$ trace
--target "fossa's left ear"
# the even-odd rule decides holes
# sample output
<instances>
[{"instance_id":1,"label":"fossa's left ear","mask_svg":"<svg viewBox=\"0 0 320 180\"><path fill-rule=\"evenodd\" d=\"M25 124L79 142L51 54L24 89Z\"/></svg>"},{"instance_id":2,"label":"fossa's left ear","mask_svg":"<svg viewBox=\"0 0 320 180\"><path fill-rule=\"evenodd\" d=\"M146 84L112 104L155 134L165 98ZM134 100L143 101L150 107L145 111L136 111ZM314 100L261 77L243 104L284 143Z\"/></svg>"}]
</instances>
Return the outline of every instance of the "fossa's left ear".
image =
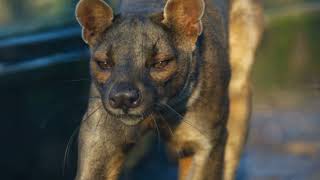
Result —
<instances>
[{"instance_id":1,"label":"fossa's left ear","mask_svg":"<svg viewBox=\"0 0 320 180\"><path fill-rule=\"evenodd\" d=\"M172 29L175 35L175 40L179 48L188 51L192 51L195 49L195 45L199 35L202 33L202 24L201 19L203 15L205 7L204 0L168 0L165 6L164 11L164 20L162 21L168 28Z\"/></svg>"}]
</instances>

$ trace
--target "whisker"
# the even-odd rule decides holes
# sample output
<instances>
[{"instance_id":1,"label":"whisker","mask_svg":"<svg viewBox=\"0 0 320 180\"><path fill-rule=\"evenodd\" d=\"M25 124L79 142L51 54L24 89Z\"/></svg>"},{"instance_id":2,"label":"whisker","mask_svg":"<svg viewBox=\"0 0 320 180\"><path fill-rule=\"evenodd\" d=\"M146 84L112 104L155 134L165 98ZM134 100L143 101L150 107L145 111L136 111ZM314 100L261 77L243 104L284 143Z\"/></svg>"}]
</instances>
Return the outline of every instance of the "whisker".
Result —
<instances>
[{"instance_id":1,"label":"whisker","mask_svg":"<svg viewBox=\"0 0 320 180\"><path fill-rule=\"evenodd\" d=\"M168 123L163 116L159 113L159 115L163 121L166 125L169 130L171 135L174 136L173 132L171 128Z\"/></svg>"},{"instance_id":2,"label":"whisker","mask_svg":"<svg viewBox=\"0 0 320 180\"><path fill-rule=\"evenodd\" d=\"M111 173L114 175L110 176L106 176L111 179L116 178L116 179L120 177L119 176L122 174L119 172L115 173L111 172L110 175ZM112 170L115 171L117 170Z\"/></svg>"},{"instance_id":3,"label":"whisker","mask_svg":"<svg viewBox=\"0 0 320 180\"><path fill-rule=\"evenodd\" d=\"M81 96L83 97L72 98L72 101L86 101L90 100L90 101L94 100L98 100L101 98L97 96L95 97L91 97Z\"/></svg>"},{"instance_id":4,"label":"whisker","mask_svg":"<svg viewBox=\"0 0 320 180\"><path fill-rule=\"evenodd\" d=\"M173 136L174 136L173 132L170 126L163 116L159 113L159 115L162 120L166 125L169 130L170 134ZM175 149L178 156L179 157L183 157L181 155L181 151L180 151L177 149Z\"/></svg>"},{"instance_id":5,"label":"whisker","mask_svg":"<svg viewBox=\"0 0 320 180\"><path fill-rule=\"evenodd\" d=\"M69 158L69 155L70 151L73 141L74 138L78 131L80 127L79 125L72 133L68 141L64 155L63 165L62 169L62 173L63 177L65 175L65 171L67 166L67 162Z\"/></svg>"},{"instance_id":6,"label":"whisker","mask_svg":"<svg viewBox=\"0 0 320 180\"><path fill-rule=\"evenodd\" d=\"M77 131L79 130L80 126L80 124L73 132L71 136L68 141L66 149L64 156L63 167L63 177L65 174L65 169L67 160L68 160L70 148L72 144L74 137L75 136ZM99 105L95 110L88 115L87 116L83 121L86 121L88 119L99 110L102 106L103 105Z\"/></svg>"},{"instance_id":7,"label":"whisker","mask_svg":"<svg viewBox=\"0 0 320 180\"><path fill-rule=\"evenodd\" d=\"M100 97L84 97L86 98L81 98L73 99L71 100L74 105L78 105L83 104L88 102L86 101L93 101L97 99L100 99ZM43 119L45 120L42 120L40 124L40 128L43 129L47 128L49 122L48 119ZM50 102L50 104L54 106L59 105L63 102L61 101L57 102Z\"/></svg>"},{"instance_id":8,"label":"whisker","mask_svg":"<svg viewBox=\"0 0 320 180\"><path fill-rule=\"evenodd\" d=\"M87 113L87 117L82 121L86 121L88 119L102 107L102 105L99 105L95 110L88 115Z\"/></svg>"},{"instance_id":9,"label":"whisker","mask_svg":"<svg viewBox=\"0 0 320 180\"><path fill-rule=\"evenodd\" d=\"M102 97L97 96L95 97L87 97L90 99L100 99Z\"/></svg>"},{"instance_id":10,"label":"whisker","mask_svg":"<svg viewBox=\"0 0 320 180\"><path fill-rule=\"evenodd\" d=\"M183 119L183 116L171 107L170 105L166 104L158 104L165 107L166 107L176 114L177 115L178 115L180 119Z\"/></svg>"},{"instance_id":11,"label":"whisker","mask_svg":"<svg viewBox=\"0 0 320 180\"><path fill-rule=\"evenodd\" d=\"M163 105L168 108L182 119L183 119L183 116L170 106L167 104L160 104Z\"/></svg>"},{"instance_id":12,"label":"whisker","mask_svg":"<svg viewBox=\"0 0 320 180\"><path fill-rule=\"evenodd\" d=\"M157 133L158 147L159 152L160 150L160 131L157 123L153 115L151 115L153 120L156 127Z\"/></svg>"},{"instance_id":13,"label":"whisker","mask_svg":"<svg viewBox=\"0 0 320 180\"><path fill-rule=\"evenodd\" d=\"M189 122L187 121L189 120L184 119L184 120L180 122L185 123L196 130L202 135L205 137L207 137L207 135L202 133L201 130ZM181 120L183 119L183 116L170 106L167 104L158 104L164 107L168 107L166 108L172 111L170 112L176 113L174 114L178 115Z\"/></svg>"},{"instance_id":14,"label":"whisker","mask_svg":"<svg viewBox=\"0 0 320 180\"><path fill-rule=\"evenodd\" d=\"M88 101L100 100L101 98L97 96L98 97L81 97L73 98L62 100L51 101L47 102L50 103L52 105L58 105L66 101L73 102L71 103L79 104L84 103Z\"/></svg>"},{"instance_id":15,"label":"whisker","mask_svg":"<svg viewBox=\"0 0 320 180\"><path fill-rule=\"evenodd\" d=\"M189 122L188 120L185 120L181 122L184 123L185 123L191 127L197 130L202 136L207 137L208 132L207 134L207 132L203 132L198 128L194 125Z\"/></svg>"},{"instance_id":16,"label":"whisker","mask_svg":"<svg viewBox=\"0 0 320 180\"><path fill-rule=\"evenodd\" d=\"M83 78L83 79L69 80L63 80L63 82L79 82L86 81L90 81L90 79Z\"/></svg>"},{"instance_id":17,"label":"whisker","mask_svg":"<svg viewBox=\"0 0 320 180\"><path fill-rule=\"evenodd\" d=\"M98 121L96 127L96 131L97 129L100 124L100 122L103 118L102 119L103 115L101 112L100 117Z\"/></svg>"}]
</instances>

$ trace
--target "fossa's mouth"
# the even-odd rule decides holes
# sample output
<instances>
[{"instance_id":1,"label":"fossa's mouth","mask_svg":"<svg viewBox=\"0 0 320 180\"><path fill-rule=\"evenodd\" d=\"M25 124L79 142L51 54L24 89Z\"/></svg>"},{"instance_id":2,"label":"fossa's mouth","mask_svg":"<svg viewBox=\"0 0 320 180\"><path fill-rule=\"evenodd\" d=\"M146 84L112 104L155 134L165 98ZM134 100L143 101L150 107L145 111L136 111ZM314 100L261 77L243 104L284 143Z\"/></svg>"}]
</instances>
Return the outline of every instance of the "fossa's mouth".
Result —
<instances>
[{"instance_id":1,"label":"fossa's mouth","mask_svg":"<svg viewBox=\"0 0 320 180\"><path fill-rule=\"evenodd\" d=\"M145 119L151 115L152 111L152 109L151 108L147 110L143 113L139 114L127 113L116 114L112 112L106 108L104 108L108 114L109 114L114 117L114 118L119 120L124 124L128 126L134 126L139 124L140 123Z\"/></svg>"},{"instance_id":2,"label":"fossa's mouth","mask_svg":"<svg viewBox=\"0 0 320 180\"><path fill-rule=\"evenodd\" d=\"M133 126L137 125L144 120L142 119L124 119L120 118L120 121L126 125L129 126Z\"/></svg>"}]
</instances>

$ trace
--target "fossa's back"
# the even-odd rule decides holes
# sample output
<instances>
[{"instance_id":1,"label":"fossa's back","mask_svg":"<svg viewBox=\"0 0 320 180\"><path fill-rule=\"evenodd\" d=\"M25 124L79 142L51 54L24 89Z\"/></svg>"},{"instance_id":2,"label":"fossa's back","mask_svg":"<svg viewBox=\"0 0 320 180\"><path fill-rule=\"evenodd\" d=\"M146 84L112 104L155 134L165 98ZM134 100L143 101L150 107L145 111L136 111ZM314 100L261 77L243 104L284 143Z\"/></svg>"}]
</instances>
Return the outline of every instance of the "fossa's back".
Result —
<instances>
[{"instance_id":1,"label":"fossa's back","mask_svg":"<svg viewBox=\"0 0 320 180\"><path fill-rule=\"evenodd\" d=\"M235 178L235 174L245 142L246 142L251 111L251 86L250 77L256 49L259 43L263 30L263 17L262 8L259 0L205 0L207 10L212 17L208 21L207 27L204 19L204 28L209 28L213 28L218 35L221 42L227 47L229 47L229 60L231 68L231 80L229 85L230 109L228 123L228 138L225 153L225 157L224 180L231 180ZM140 8L143 10L147 10L150 12L161 12L164 4L164 0L123 0L122 11L131 12Z\"/></svg>"},{"instance_id":2,"label":"fossa's back","mask_svg":"<svg viewBox=\"0 0 320 180\"><path fill-rule=\"evenodd\" d=\"M251 110L251 86L250 77L256 49L259 43L263 30L263 17L261 5L259 0L205 0L206 6L206 10L211 17L204 16L204 28L210 28L218 34L217 36L222 44L229 49L229 60L231 68L231 79L229 87L230 105L230 111L228 123L228 137L225 155L225 180L231 180L235 178L235 172L238 165L243 147L245 143L248 132L248 126ZM119 6L122 13L153 12L161 12L166 1L164 0L123 0L121 5Z\"/></svg>"}]
</instances>

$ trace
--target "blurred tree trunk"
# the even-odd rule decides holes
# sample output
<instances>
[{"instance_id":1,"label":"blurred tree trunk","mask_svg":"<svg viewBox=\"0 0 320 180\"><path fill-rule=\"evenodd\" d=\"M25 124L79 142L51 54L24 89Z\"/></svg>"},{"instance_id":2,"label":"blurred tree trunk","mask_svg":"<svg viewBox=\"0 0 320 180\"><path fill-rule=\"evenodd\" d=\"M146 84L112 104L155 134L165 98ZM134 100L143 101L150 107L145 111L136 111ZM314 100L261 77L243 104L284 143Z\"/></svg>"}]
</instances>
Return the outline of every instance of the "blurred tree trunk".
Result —
<instances>
[{"instance_id":1,"label":"blurred tree trunk","mask_svg":"<svg viewBox=\"0 0 320 180\"><path fill-rule=\"evenodd\" d=\"M7 1L0 1L0 26L5 24L10 21L11 17L10 12L8 9Z\"/></svg>"},{"instance_id":2,"label":"blurred tree trunk","mask_svg":"<svg viewBox=\"0 0 320 180\"><path fill-rule=\"evenodd\" d=\"M4 0L6 5L7 5L7 11L10 12L10 19L16 19L14 20L19 21L26 18L30 17L30 12L28 12L28 5L27 1L23 0L24 1L18 0Z\"/></svg>"}]
</instances>

